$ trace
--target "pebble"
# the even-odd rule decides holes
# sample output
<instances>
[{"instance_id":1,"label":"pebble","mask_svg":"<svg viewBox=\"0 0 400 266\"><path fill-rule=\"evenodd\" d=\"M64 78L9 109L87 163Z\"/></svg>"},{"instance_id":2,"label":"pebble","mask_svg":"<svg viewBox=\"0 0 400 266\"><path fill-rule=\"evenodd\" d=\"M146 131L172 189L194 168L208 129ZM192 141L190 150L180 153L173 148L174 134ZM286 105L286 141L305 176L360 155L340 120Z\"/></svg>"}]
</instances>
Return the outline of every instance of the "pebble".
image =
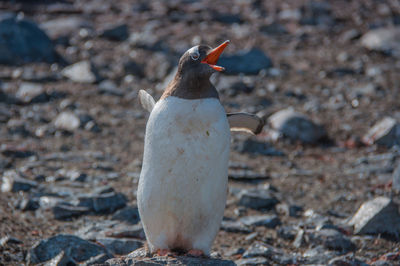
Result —
<instances>
[{"instance_id":1,"label":"pebble","mask_svg":"<svg viewBox=\"0 0 400 266\"><path fill-rule=\"evenodd\" d=\"M52 208L53 214L55 219L59 220L63 220L70 219L74 217L76 217L89 213L90 209L86 207L76 206L71 205L63 203L59 203Z\"/></svg>"},{"instance_id":2,"label":"pebble","mask_svg":"<svg viewBox=\"0 0 400 266\"><path fill-rule=\"evenodd\" d=\"M96 238L96 242L100 243L100 244L108 249L112 254L117 255L125 255L137 249L142 247L144 245L143 241L130 239L118 238Z\"/></svg>"},{"instance_id":3,"label":"pebble","mask_svg":"<svg viewBox=\"0 0 400 266\"><path fill-rule=\"evenodd\" d=\"M97 77L95 73L94 74L94 69L90 62L88 61L81 61L64 68L61 72L61 74L67 78L75 82L82 83L93 83L97 81Z\"/></svg>"},{"instance_id":4,"label":"pebble","mask_svg":"<svg viewBox=\"0 0 400 266\"><path fill-rule=\"evenodd\" d=\"M253 216L247 216L240 218L239 222L243 223L244 225L251 226L264 226L268 228L274 228L279 225L281 224L281 222L279 218L275 215L255 215Z\"/></svg>"},{"instance_id":5,"label":"pebble","mask_svg":"<svg viewBox=\"0 0 400 266\"><path fill-rule=\"evenodd\" d=\"M354 234L386 234L393 235L398 237L400 230L400 217L397 204L393 202L390 198L384 197L381 196L366 202L361 205L361 206L348 223L350 226L354 226Z\"/></svg>"},{"instance_id":6,"label":"pebble","mask_svg":"<svg viewBox=\"0 0 400 266\"><path fill-rule=\"evenodd\" d=\"M62 250L59 254L50 260L44 263L44 266L56 266L71 265L75 265L77 264L75 260L74 260L67 254L63 251Z\"/></svg>"},{"instance_id":7,"label":"pebble","mask_svg":"<svg viewBox=\"0 0 400 266\"><path fill-rule=\"evenodd\" d=\"M315 143L323 137L327 135L323 127L315 123L306 116L293 110L291 107L286 109L282 110L275 113L268 118L268 122L273 129L277 131L284 136L294 141L299 140L305 143Z\"/></svg>"},{"instance_id":8,"label":"pebble","mask_svg":"<svg viewBox=\"0 0 400 266\"><path fill-rule=\"evenodd\" d=\"M84 196L79 197L79 206L83 206L88 208L96 213L106 214L107 213L112 213L116 210L125 207L127 200L125 196L121 193L109 192L110 193L98 194L92 194Z\"/></svg>"},{"instance_id":9,"label":"pebble","mask_svg":"<svg viewBox=\"0 0 400 266\"><path fill-rule=\"evenodd\" d=\"M390 117L386 117L379 121L363 136L362 140L365 144L369 145L376 144L388 147L391 147L395 145L400 145L400 124L394 118Z\"/></svg>"},{"instance_id":10,"label":"pebble","mask_svg":"<svg viewBox=\"0 0 400 266\"><path fill-rule=\"evenodd\" d=\"M332 229L323 229L321 230L316 232L315 237L317 241L317 242L322 241L323 245L326 249L347 252L355 250L356 246L355 245L349 238L345 236L341 233L336 230Z\"/></svg>"},{"instance_id":11,"label":"pebble","mask_svg":"<svg viewBox=\"0 0 400 266\"><path fill-rule=\"evenodd\" d=\"M242 153L259 154L259 155L270 156L282 156L286 155L283 152L276 149L270 145L268 143L255 140L251 138L249 138L242 142L240 142L234 146L234 149Z\"/></svg>"},{"instance_id":12,"label":"pebble","mask_svg":"<svg viewBox=\"0 0 400 266\"><path fill-rule=\"evenodd\" d=\"M16 98L22 102L27 104L32 103L46 102L48 100L48 96L43 87L39 84L29 83L25 83L25 82L20 85L18 90L16 94Z\"/></svg>"},{"instance_id":13,"label":"pebble","mask_svg":"<svg viewBox=\"0 0 400 266\"><path fill-rule=\"evenodd\" d=\"M111 220L115 220L128 223L129 224L137 224L140 220L139 212L137 207L135 206L128 206L115 212L111 219Z\"/></svg>"},{"instance_id":14,"label":"pebble","mask_svg":"<svg viewBox=\"0 0 400 266\"><path fill-rule=\"evenodd\" d=\"M237 266L242 266L259 265L269 265L269 260L263 257L257 257L253 258L247 258L236 260L235 262Z\"/></svg>"},{"instance_id":15,"label":"pebble","mask_svg":"<svg viewBox=\"0 0 400 266\"><path fill-rule=\"evenodd\" d=\"M78 35L80 28L91 28L91 23L81 17L71 15L71 16L57 18L46 21L40 24L40 27L54 40L64 38L68 39L74 35Z\"/></svg>"},{"instance_id":16,"label":"pebble","mask_svg":"<svg viewBox=\"0 0 400 266\"><path fill-rule=\"evenodd\" d=\"M62 252L64 252L63 256L67 256L71 257L74 261L79 262L83 262L89 259L94 256L105 253L106 254L109 252L103 247L94 243L84 240L76 236L60 234L47 239L41 240L34 245L29 251L27 257L27 264L36 264L51 260Z\"/></svg>"},{"instance_id":17,"label":"pebble","mask_svg":"<svg viewBox=\"0 0 400 266\"><path fill-rule=\"evenodd\" d=\"M100 37L115 41L123 41L129 38L129 30L127 24L119 24L121 25L110 26L103 31L100 35Z\"/></svg>"},{"instance_id":18,"label":"pebble","mask_svg":"<svg viewBox=\"0 0 400 266\"><path fill-rule=\"evenodd\" d=\"M221 230L228 232L237 233L241 233L248 234L252 232L252 230L243 223L239 221L222 221L221 226Z\"/></svg>"},{"instance_id":19,"label":"pebble","mask_svg":"<svg viewBox=\"0 0 400 266\"><path fill-rule=\"evenodd\" d=\"M397 57L400 57L400 27L385 27L383 28L373 29L364 34L361 38L361 45L370 50L391 54Z\"/></svg>"},{"instance_id":20,"label":"pebble","mask_svg":"<svg viewBox=\"0 0 400 266\"><path fill-rule=\"evenodd\" d=\"M54 125L57 129L64 130L70 132L72 132L79 128L81 124L81 122L78 116L68 111L64 111L57 116L54 121Z\"/></svg>"},{"instance_id":21,"label":"pebble","mask_svg":"<svg viewBox=\"0 0 400 266\"><path fill-rule=\"evenodd\" d=\"M1 191L4 192L11 192L28 191L38 186L38 184L34 181L26 179L22 177L16 172L12 170L8 170L3 174L2 178Z\"/></svg>"},{"instance_id":22,"label":"pebble","mask_svg":"<svg viewBox=\"0 0 400 266\"><path fill-rule=\"evenodd\" d=\"M234 75L242 73L248 75L255 75L259 73L262 69L268 69L272 67L272 62L270 58L261 50L256 48L249 50L244 50L232 55L222 55L218 61L218 65L222 66L226 69L225 72L227 74Z\"/></svg>"},{"instance_id":23,"label":"pebble","mask_svg":"<svg viewBox=\"0 0 400 266\"><path fill-rule=\"evenodd\" d=\"M244 190L244 191L240 193L238 205L240 206L244 206L253 209L261 209L270 210L274 208L274 207L278 202L278 200L273 196L272 196L270 191L268 190L260 190L256 189L258 190Z\"/></svg>"}]
</instances>

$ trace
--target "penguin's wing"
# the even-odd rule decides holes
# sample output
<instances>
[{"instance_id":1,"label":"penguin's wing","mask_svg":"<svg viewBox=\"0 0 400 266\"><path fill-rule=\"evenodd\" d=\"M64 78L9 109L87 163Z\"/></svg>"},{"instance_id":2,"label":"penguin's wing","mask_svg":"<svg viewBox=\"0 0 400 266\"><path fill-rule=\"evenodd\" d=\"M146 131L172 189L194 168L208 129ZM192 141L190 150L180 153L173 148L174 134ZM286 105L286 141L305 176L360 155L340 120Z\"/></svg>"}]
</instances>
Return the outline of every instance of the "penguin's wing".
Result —
<instances>
[{"instance_id":1,"label":"penguin's wing","mask_svg":"<svg viewBox=\"0 0 400 266\"><path fill-rule=\"evenodd\" d=\"M241 112L239 113L227 113L228 122L229 122L231 130L234 131L244 131L249 132L253 134L259 134L262 130L264 123L263 119L262 119L256 115L247 113L243 113Z\"/></svg>"},{"instance_id":2,"label":"penguin's wing","mask_svg":"<svg viewBox=\"0 0 400 266\"><path fill-rule=\"evenodd\" d=\"M151 112L155 104L155 100L154 99L151 95L144 90L140 90L138 94L139 98L139 102L140 102L143 108L150 112Z\"/></svg>"}]
</instances>

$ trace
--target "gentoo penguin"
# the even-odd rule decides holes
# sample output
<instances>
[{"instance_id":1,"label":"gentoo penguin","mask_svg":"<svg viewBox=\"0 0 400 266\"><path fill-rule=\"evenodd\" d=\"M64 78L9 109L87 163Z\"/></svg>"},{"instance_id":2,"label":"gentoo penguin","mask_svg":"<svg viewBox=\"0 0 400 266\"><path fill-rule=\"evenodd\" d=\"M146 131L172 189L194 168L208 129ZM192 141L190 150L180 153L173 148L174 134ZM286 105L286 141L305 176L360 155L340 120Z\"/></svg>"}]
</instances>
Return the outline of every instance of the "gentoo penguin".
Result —
<instances>
[{"instance_id":1,"label":"gentoo penguin","mask_svg":"<svg viewBox=\"0 0 400 266\"><path fill-rule=\"evenodd\" d=\"M137 193L137 202L150 252L165 255L170 251L179 250L195 256L208 255L219 228L223 216L227 194L228 174L228 162L230 146L230 127L259 133L263 125L262 120L253 115L240 113L227 115L219 100L218 92L208 79L212 73L225 69L216 65L218 58L230 41L226 41L215 49L202 45L193 47L184 53L179 62L177 73L165 90L160 100L156 104L152 97L144 91L140 91L139 98L144 108L151 112L146 127L143 161Z\"/></svg>"}]
</instances>

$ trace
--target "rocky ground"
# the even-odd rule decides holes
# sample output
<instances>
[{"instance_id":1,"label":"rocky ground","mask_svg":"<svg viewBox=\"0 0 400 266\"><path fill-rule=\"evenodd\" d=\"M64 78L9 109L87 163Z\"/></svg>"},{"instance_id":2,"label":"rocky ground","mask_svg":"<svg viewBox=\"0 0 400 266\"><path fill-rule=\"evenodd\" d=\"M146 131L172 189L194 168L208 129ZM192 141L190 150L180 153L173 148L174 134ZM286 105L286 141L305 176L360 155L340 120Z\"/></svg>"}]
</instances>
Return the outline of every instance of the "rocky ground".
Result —
<instances>
[{"instance_id":1,"label":"rocky ground","mask_svg":"<svg viewBox=\"0 0 400 266\"><path fill-rule=\"evenodd\" d=\"M144 1L80 0L44 1L0 1L0 265L40 264L59 265L83 264L158 265L169 263L199 265L400 265L399 229L400 147L400 3L392 0L312 1ZM191 46L201 43L215 46L228 38L232 41L218 63L228 70L211 78L220 92L221 100L227 111L248 111L262 116L268 124L258 137L234 132L230 162L230 188L224 220L209 259L173 258L150 258L143 253L144 237L137 210L135 193L140 171L147 112L140 107L137 98L138 89L145 89L158 99L170 78L181 54Z\"/></svg>"}]
</instances>

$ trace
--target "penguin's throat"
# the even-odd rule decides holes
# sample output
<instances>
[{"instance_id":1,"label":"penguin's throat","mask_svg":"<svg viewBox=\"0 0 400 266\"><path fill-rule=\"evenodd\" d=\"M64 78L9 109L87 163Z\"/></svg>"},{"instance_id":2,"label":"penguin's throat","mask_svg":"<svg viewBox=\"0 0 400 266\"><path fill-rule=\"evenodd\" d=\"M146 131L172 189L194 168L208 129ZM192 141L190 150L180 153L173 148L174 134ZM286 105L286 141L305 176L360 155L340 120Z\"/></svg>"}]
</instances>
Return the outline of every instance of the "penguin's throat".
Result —
<instances>
[{"instance_id":1,"label":"penguin's throat","mask_svg":"<svg viewBox=\"0 0 400 266\"><path fill-rule=\"evenodd\" d=\"M218 93L216 89L213 85L208 78L188 78L190 77L185 78L179 75L177 75L170 83L167 87L162 96L161 99L163 99L169 96L173 96L185 99L194 99L211 98L215 98L219 99Z\"/></svg>"}]
</instances>

